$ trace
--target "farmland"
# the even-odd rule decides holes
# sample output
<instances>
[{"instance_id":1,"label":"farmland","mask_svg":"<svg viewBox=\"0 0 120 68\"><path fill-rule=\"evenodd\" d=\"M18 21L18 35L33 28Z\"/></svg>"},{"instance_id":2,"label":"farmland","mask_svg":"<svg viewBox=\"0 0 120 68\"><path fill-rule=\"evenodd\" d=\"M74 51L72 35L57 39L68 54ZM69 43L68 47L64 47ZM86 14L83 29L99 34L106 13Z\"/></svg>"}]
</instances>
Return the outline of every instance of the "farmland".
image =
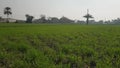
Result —
<instances>
[{"instance_id":1,"label":"farmland","mask_svg":"<svg viewBox=\"0 0 120 68\"><path fill-rule=\"evenodd\" d=\"M0 68L120 68L120 25L90 25L70 24L0 24Z\"/></svg>"}]
</instances>

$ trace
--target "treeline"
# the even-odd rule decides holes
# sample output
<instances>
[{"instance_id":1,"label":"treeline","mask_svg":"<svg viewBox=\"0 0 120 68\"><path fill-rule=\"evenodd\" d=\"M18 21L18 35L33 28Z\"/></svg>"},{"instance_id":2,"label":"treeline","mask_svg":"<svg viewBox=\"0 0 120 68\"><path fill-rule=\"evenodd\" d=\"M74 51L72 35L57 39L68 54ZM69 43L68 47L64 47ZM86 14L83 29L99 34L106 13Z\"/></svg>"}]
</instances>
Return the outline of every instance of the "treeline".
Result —
<instances>
[{"instance_id":1,"label":"treeline","mask_svg":"<svg viewBox=\"0 0 120 68\"><path fill-rule=\"evenodd\" d=\"M45 15L41 15L39 19L34 19L34 17L30 16L31 19L29 19L26 17L27 19L26 19L26 23L61 23L62 24L62 23L77 23L77 24L86 24L86 21L83 21L83 20L73 20L66 17L64 16L60 18L57 18L57 17L47 17ZM120 24L120 18L114 19L114 20L103 21L103 20L95 21L95 20L89 20L89 24ZM29 21L29 20L31 20ZM32 18L31 17L32 17Z\"/></svg>"},{"instance_id":2,"label":"treeline","mask_svg":"<svg viewBox=\"0 0 120 68\"><path fill-rule=\"evenodd\" d=\"M59 18L55 17L46 17L45 15L41 15L39 19L33 19L34 17L27 14L26 17L26 23L75 23L75 20L72 20L68 18L63 16L64 17Z\"/></svg>"},{"instance_id":3,"label":"treeline","mask_svg":"<svg viewBox=\"0 0 120 68\"><path fill-rule=\"evenodd\" d=\"M95 21L94 20L89 22L91 23L89 24L120 24L120 18L118 18L116 19L104 21L103 20Z\"/></svg>"}]
</instances>

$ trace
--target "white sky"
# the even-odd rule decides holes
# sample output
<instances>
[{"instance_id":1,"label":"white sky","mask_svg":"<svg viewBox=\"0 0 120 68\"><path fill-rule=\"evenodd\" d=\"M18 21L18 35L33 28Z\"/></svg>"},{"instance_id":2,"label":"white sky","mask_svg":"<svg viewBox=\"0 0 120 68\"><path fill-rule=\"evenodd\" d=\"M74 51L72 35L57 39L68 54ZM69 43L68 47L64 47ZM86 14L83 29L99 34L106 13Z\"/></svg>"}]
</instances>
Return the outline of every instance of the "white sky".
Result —
<instances>
[{"instance_id":1,"label":"white sky","mask_svg":"<svg viewBox=\"0 0 120 68\"><path fill-rule=\"evenodd\" d=\"M86 20L82 17L86 14L86 10L88 9L90 10L90 14L93 15L94 19L97 20L108 20L115 19L119 17L120 17L120 10L119 8L120 4L120 0L0 0L0 16L5 17L6 17L3 13L3 9L8 6L12 8L12 12L13 12L12 18L19 19L25 19L25 14L29 14L34 16L35 18L39 18L41 14L45 14L47 16L56 17L61 18L59 17L65 16L71 19Z\"/></svg>"}]
</instances>

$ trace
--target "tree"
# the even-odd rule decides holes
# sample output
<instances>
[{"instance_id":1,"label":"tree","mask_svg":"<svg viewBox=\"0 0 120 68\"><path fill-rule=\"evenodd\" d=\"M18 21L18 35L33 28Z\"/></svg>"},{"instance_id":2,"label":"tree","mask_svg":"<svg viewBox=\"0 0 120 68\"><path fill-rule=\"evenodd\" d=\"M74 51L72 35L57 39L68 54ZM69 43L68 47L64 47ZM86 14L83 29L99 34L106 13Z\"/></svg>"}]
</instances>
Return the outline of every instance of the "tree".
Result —
<instances>
[{"instance_id":1,"label":"tree","mask_svg":"<svg viewBox=\"0 0 120 68\"><path fill-rule=\"evenodd\" d=\"M60 22L63 23L73 23L74 21L70 19L68 19L68 18L63 16L63 17L60 18Z\"/></svg>"},{"instance_id":2,"label":"tree","mask_svg":"<svg viewBox=\"0 0 120 68\"><path fill-rule=\"evenodd\" d=\"M32 23L32 21L34 17L27 14L25 15L26 17L26 23Z\"/></svg>"},{"instance_id":3,"label":"tree","mask_svg":"<svg viewBox=\"0 0 120 68\"><path fill-rule=\"evenodd\" d=\"M0 23L2 21L2 17L0 17Z\"/></svg>"},{"instance_id":4,"label":"tree","mask_svg":"<svg viewBox=\"0 0 120 68\"><path fill-rule=\"evenodd\" d=\"M89 10L87 10L87 14L84 16L82 17L85 17L87 19L86 21L87 25L89 22L89 18L93 18L92 15L89 14Z\"/></svg>"},{"instance_id":5,"label":"tree","mask_svg":"<svg viewBox=\"0 0 120 68\"><path fill-rule=\"evenodd\" d=\"M49 17L48 19L48 23L59 23L59 19L56 17Z\"/></svg>"},{"instance_id":6,"label":"tree","mask_svg":"<svg viewBox=\"0 0 120 68\"><path fill-rule=\"evenodd\" d=\"M47 22L46 17L45 15L40 15L41 18L40 19L41 23L46 23Z\"/></svg>"},{"instance_id":7,"label":"tree","mask_svg":"<svg viewBox=\"0 0 120 68\"><path fill-rule=\"evenodd\" d=\"M3 17L0 17L0 21L2 18Z\"/></svg>"},{"instance_id":8,"label":"tree","mask_svg":"<svg viewBox=\"0 0 120 68\"><path fill-rule=\"evenodd\" d=\"M111 21L112 24L120 24L120 18L118 18L116 19Z\"/></svg>"},{"instance_id":9,"label":"tree","mask_svg":"<svg viewBox=\"0 0 120 68\"><path fill-rule=\"evenodd\" d=\"M9 15L11 15L12 14L11 9L10 7L6 7L4 10L4 14L7 15L7 21L5 22L9 23Z\"/></svg>"}]
</instances>

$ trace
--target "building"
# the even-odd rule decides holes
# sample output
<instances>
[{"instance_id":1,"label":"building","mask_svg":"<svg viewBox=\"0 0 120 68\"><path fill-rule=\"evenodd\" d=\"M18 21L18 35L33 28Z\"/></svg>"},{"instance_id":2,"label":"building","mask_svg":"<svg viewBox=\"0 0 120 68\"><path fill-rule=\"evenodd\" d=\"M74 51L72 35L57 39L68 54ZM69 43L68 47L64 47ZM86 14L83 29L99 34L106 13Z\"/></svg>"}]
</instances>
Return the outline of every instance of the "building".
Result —
<instances>
[{"instance_id":1,"label":"building","mask_svg":"<svg viewBox=\"0 0 120 68\"><path fill-rule=\"evenodd\" d=\"M7 18L0 18L0 22L4 23L5 22L7 21ZM8 21L12 23L12 22L16 22L17 20L16 19L8 18Z\"/></svg>"}]
</instances>

